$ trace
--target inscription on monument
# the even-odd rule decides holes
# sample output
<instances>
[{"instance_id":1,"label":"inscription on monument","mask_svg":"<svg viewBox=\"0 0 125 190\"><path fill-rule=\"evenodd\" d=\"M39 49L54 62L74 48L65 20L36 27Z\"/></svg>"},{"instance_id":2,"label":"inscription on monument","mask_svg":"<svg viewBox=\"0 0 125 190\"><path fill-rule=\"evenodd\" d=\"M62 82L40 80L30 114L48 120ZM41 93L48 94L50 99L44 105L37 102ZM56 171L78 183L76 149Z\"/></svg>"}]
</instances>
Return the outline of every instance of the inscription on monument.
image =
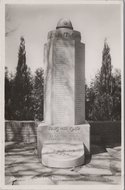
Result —
<instances>
[{"instance_id":1,"label":"inscription on monument","mask_svg":"<svg viewBox=\"0 0 125 190\"><path fill-rule=\"evenodd\" d=\"M81 124L85 123L85 73L84 75L85 67L85 63L84 44L80 43L76 43L75 45L76 49L75 47L76 52L75 50L76 59L75 57L76 62L75 67L75 124L78 125L76 124Z\"/></svg>"},{"instance_id":2,"label":"inscription on monument","mask_svg":"<svg viewBox=\"0 0 125 190\"><path fill-rule=\"evenodd\" d=\"M53 95L52 93L53 101L53 112L52 110L53 118L53 124L67 125L74 124L74 97L73 93L74 87L73 83L74 79L74 59L73 55L74 51L74 45L73 41L69 40L66 41L62 40L57 40L55 45L54 48L54 53L53 72L54 72L53 77Z\"/></svg>"},{"instance_id":3,"label":"inscription on monument","mask_svg":"<svg viewBox=\"0 0 125 190\"><path fill-rule=\"evenodd\" d=\"M52 142L52 143L56 142L60 143L58 142L74 142L75 140L75 143L83 142L84 134L84 130L83 126L62 126L58 125L54 126L50 125L52 126L41 126L41 131L38 132L41 133L42 137L42 141L47 143Z\"/></svg>"}]
</instances>

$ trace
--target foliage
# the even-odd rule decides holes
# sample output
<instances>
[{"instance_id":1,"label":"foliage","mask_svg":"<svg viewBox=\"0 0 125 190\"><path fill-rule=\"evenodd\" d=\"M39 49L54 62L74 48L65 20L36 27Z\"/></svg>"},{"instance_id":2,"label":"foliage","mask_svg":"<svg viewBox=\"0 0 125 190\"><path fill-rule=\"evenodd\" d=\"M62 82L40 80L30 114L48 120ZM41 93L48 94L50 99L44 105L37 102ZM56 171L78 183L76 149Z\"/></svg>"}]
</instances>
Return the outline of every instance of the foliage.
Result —
<instances>
[{"instance_id":1,"label":"foliage","mask_svg":"<svg viewBox=\"0 0 125 190\"><path fill-rule=\"evenodd\" d=\"M12 96L13 82L13 76L11 75L10 77L9 72L7 67L5 67L5 119L12 119L12 111L13 113L12 108Z\"/></svg>"},{"instance_id":2,"label":"foliage","mask_svg":"<svg viewBox=\"0 0 125 190\"><path fill-rule=\"evenodd\" d=\"M116 70L114 74L112 73L111 58L110 53L110 49L106 41L105 40L102 56L102 65L100 70L95 77L95 78L92 83L91 81L90 87L86 86L86 108L87 106L86 113L86 119L89 120L120 120L121 116L121 76L120 71Z\"/></svg>"},{"instance_id":3,"label":"foliage","mask_svg":"<svg viewBox=\"0 0 125 190\"><path fill-rule=\"evenodd\" d=\"M21 38L18 55L18 62L15 76L9 77L9 73L7 68L5 68L5 119L12 120L35 120L33 119L43 120L43 85L44 81L43 76L43 70L42 68L38 68L35 73L34 77L32 76L29 68L27 67L26 60L25 41L23 37L21 37Z\"/></svg>"},{"instance_id":4,"label":"foliage","mask_svg":"<svg viewBox=\"0 0 125 190\"><path fill-rule=\"evenodd\" d=\"M31 70L27 67L26 62L26 56L25 45L25 41L23 37L21 37L20 42L18 57L18 62L16 70L16 72L15 76L13 80L13 85L11 86L12 92L11 100L12 104L12 106L13 110L11 115L11 119L18 120L28 120L32 119L33 115L32 108L32 100L31 96L32 86L32 79L30 71Z\"/></svg>"},{"instance_id":5,"label":"foliage","mask_svg":"<svg viewBox=\"0 0 125 190\"><path fill-rule=\"evenodd\" d=\"M38 68L35 73L34 83L32 93L33 103L34 119L41 120L43 120L43 109L44 105L43 107L44 103L44 83L43 70L42 68Z\"/></svg>"},{"instance_id":6,"label":"foliage","mask_svg":"<svg viewBox=\"0 0 125 190\"><path fill-rule=\"evenodd\" d=\"M113 75L112 89L112 93L113 101L112 99L113 103L112 116L113 121L114 120L120 120L121 118L121 75L120 70L115 70L114 74Z\"/></svg>"},{"instance_id":7,"label":"foliage","mask_svg":"<svg viewBox=\"0 0 125 190\"><path fill-rule=\"evenodd\" d=\"M104 42L104 46L102 54L102 63L100 75L99 74L100 80L100 91L103 95L103 93L110 94L111 92L112 75L112 69L111 62L110 49L106 41Z\"/></svg>"}]
</instances>

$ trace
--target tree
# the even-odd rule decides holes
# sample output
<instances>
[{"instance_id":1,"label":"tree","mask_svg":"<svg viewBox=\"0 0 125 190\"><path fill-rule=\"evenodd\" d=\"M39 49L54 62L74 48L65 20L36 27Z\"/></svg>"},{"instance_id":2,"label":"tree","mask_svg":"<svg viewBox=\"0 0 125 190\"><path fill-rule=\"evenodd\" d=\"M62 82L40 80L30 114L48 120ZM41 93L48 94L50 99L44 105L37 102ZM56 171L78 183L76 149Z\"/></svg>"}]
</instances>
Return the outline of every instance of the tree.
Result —
<instances>
[{"instance_id":1,"label":"tree","mask_svg":"<svg viewBox=\"0 0 125 190\"><path fill-rule=\"evenodd\" d=\"M100 70L96 76L95 81L93 87L94 92L95 96L95 98L93 104L94 104L93 107L92 113L94 121L95 120L110 120L111 118L112 113L113 105L111 94L112 88L112 71L111 60L110 49L108 45L106 40L105 39L104 46L102 53L102 65Z\"/></svg>"},{"instance_id":2,"label":"tree","mask_svg":"<svg viewBox=\"0 0 125 190\"><path fill-rule=\"evenodd\" d=\"M86 92L86 104L88 107L86 110L86 118L89 120L117 120L121 118L121 77L120 72L117 71L113 76L112 69L111 60L110 49L106 41L104 43L104 46L102 54L102 65L100 71L96 74L95 79L91 82L90 87L87 87Z\"/></svg>"},{"instance_id":3,"label":"tree","mask_svg":"<svg viewBox=\"0 0 125 190\"><path fill-rule=\"evenodd\" d=\"M33 118L32 107L32 95L31 97L32 89L32 79L31 75L30 70L27 66L26 61L26 54L25 45L25 41L23 37L20 38L20 43L18 57L18 64L16 69L16 73L14 81L14 95L13 100L14 114L14 118L18 120L29 120Z\"/></svg>"},{"instance_id":4,"label":"tree","mask_svg":"<svg viewBox=\"0 0 125 190\"><path fill-rule=\"evenodd\" d=\"M102 54L102 63L100 75L100 91L103 95L103 93L110 94L112 89L111 90L112 82L112 71L111 60L110 49L106 40L105 39L104 46Z\"/></svg>"},{"instance_id":5,"label":"tree","mask_svg":"<svg viewBox=\"0 0 125 190\"><path fill-rule=\"evenodd\" d=\"M90 88L86 83L85 88L86 95L85 100L85 108L86 120L93 120L93 114L92 116L93 111L92 113L93 107L95 96L95 95L92 84L91 82Z\"/></svg>"},{"instance_id":6,"label":"tree","mask_svg":"<svg viewBox=\"0 0 125 190\"><path fill-rule=\"evenodd\" d=\"M112 90L113 106L112 115L112 119L115 120L120 120L121 118L121 74L120 70L116 69L114 73L113 72L113 77Z\"/></svg>"},{"instance_id":7,"label":"tree","mask_svg":"<svg viewBox=\"0 0 125 190\"><path fill-rule=\"evenodd\" d=\"M13 119L13 100L12 102L14 94L13 93L14 77L14 75L12 73L10 74L7 67L5 67L5 118L6 120L10 120Z\"/></svg>"},{"instance_id":8,"label":"tree","mask_svg":"<svg viewBox=\"0 0 125 190\"><path fill-rule=\"evenodd\" d=\"M10 106L11 102L11 98L10 94L11 90L10 80L9 79L8 69L9 68L5 67L5 119L10 119L11 118L10 114L11 116Z\"/></svg>"},{"instance_id":9,"label":"tree","mask_svg":"<svg viewBox=\"0 0 125 190\"><path fill-rule=\"evenodd\" d=\"M43 120L43 109L44 105L43 107L44 103L44 73L42 68L38 68L35 73L34 83L33 88L32 94L33 100L34 119Z\"/></svg>"}]
</instances>

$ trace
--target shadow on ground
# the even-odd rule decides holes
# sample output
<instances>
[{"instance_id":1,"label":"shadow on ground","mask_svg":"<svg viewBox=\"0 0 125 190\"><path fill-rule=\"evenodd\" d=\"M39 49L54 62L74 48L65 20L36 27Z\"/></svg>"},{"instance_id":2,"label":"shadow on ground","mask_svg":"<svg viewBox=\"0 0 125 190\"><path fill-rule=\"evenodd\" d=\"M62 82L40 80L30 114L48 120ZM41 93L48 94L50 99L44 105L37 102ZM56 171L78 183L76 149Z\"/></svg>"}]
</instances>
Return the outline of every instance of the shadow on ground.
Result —
<instances>
[{"instance_id":1,"label":"shadow on ground","mask_svg":"<svg viewBox=\"0 0 125 190\"><path fill-rule=\"evenodd\" d=\"M47 185L49 184L53 185L66 184L88 184L86 185L93 184L120 184L121 180L121 170L120 166L121 162L121 154L120 156L121 148L119 147L113 147L106 148L95 145L91 145L91 150L92 156L86 158L86 165L74 168L66 169L60 169L50 168L43 166L37 156L36 143L31 143L27 144L23 143L15 143L6 143L5 154L5 184L12 185L16 185L31 184L29 185L43 184Z\"/></svg>"}]
</instances>

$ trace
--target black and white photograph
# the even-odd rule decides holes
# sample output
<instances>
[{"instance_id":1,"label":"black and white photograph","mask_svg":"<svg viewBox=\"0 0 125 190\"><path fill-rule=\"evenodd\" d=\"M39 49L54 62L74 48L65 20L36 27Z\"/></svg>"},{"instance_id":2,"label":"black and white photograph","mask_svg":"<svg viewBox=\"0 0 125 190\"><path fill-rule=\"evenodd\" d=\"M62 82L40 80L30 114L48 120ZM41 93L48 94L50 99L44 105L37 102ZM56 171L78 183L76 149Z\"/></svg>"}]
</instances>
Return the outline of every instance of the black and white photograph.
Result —
<instances>
[{"instance_id":1,"label":"black and white photograph","mask_svg":"<svg viewBox=\"0 0 125 190\"><path fill-rule=\"evenodd\" d=\"M11 2L2 0L1 7L2 23L1 28L2 33L1 37L3 45L1 49L2 62L0 70L1 75L0 80L2 93L1 94L1 133L1 148L3 153L1 157L2 179L2 188L13 189L50 189L59 188L86 189L86 187L97 189L103 188L121 190L123 189L124 166L123 153L124 153L123 138L123 103L123 39L123 0L97 1L67 1L58 2L34 1L30 0L23 2L15 0Z\"/></svg>"}]
</instances>

